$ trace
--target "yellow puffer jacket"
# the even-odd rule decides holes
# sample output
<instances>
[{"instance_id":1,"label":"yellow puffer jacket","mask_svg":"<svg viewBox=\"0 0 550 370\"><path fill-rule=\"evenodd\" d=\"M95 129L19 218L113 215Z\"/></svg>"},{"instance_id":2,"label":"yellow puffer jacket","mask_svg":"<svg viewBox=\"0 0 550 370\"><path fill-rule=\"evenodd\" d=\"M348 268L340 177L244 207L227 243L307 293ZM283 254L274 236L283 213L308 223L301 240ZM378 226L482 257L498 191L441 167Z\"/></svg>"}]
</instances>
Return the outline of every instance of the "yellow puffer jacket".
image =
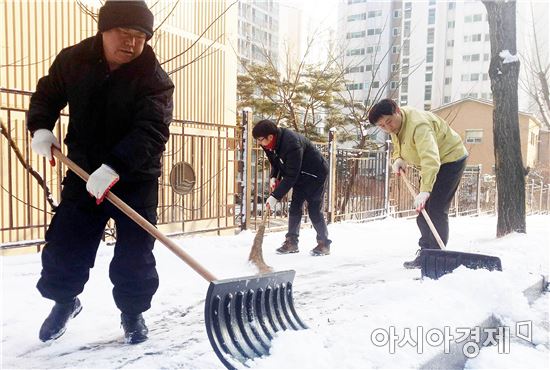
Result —
<instances>
[{"instance_id":1,"label":"yellow puffer jacket","mask_svg":"<svg viewBox=\"0 0 550 370\"><path fill-rule=\"evenodd\" d=\"M431 192L441 164L453 162L463 158L468 154L460 136L441 118L430 112L417 110L411 107L400 107L402 118L402 124L398 134L391 134L391 139L394 146L392 159L401 158L410 164L414 164L420 168L421 180L420 191Z\"/></svg>"}]
</instances>

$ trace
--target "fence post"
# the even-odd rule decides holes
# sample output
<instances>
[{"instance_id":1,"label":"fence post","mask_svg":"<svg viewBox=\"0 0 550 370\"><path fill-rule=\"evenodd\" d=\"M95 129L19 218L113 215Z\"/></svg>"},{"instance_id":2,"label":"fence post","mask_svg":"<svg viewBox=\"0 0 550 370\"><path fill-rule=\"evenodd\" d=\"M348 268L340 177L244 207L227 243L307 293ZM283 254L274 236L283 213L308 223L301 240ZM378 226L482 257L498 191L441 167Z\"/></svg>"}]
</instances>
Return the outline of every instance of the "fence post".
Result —
<instances>
[{"instance_id":1,"label":"fence post","mask_svg":"<svg viewBox=\"0 0 550 370\"><path fill-rule=\"evenodd\" d=\"M242 208L241 215L242 213L241 229L244 230L248 229L251 212L250 205L252 193L251 175L252 149L252 125L253 119L251 110L243 110L242 113L243 137L243 154L242 158L243 162L243 191Z\"/></svg>"},{"instance_id":2,"label":"fence post","mask_svg":"<svg viewBox=\"0 0 550 370\"><path fill-rule=\"evenodd\" d=\"M531 179L531 188L529 198L529 214L532 216L535 203L533 199L534 199L535 195L535 180L533 179Z\"/></svg>"},{"instance_id":3,"label":"fence post","mask_svg":"<svg viewBox=\"0 0 550 370\"><path fill-rule=\"evenodd\" d=\"M390 169L390 162L391 144L391 140L386 140L385 147L385 179L384 194L384 204L385 216L388 217L390 213L389 196L390 198L389 191L389 187L390 175L389 177Z\"/></svg>"},{"instance_id":4,"label":"fence post","mask_svg":"<svg viewBox=\"0 0 550 370\"><path fill-rule=\"evenodd\" d=\"M477 187L476 206L476 210L477 216L480 216L481 212L481 181L482 165L478 163L477 170Z\"/></svg>"},{"instance_id":5,"label":"fence post","mask_svg":"<svg viewBox=\"0 0 550 370\"><path fill-rule=\"evenodd\" d=\"M540 181L540 188L539 205L539 210L538 214L543 214L542 203L543 198L543 194L544 184L542 178Z\"/></svg>"},{"instance_id":6,"label":"fence post","mask_svg":"<svg viewBox=\"0 0 550 370\"><path fill-rule=\"evenodd\" d=\"M331 128L329 131L329 154L329 165L328 188L328 222L332 224L335 220L335 203L336 181L336 142L337 133L335 128Z\"/></svg>"}]
</instances>

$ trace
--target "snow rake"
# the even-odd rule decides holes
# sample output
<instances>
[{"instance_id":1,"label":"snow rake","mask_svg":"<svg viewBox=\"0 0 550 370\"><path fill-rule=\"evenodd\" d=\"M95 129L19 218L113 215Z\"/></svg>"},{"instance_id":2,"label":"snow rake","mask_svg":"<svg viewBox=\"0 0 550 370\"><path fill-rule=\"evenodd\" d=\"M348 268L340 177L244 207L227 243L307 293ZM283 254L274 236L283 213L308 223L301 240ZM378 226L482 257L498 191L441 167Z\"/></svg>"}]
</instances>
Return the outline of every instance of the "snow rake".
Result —
<instances>
[{"instance_id":1,"label":"snow rake","mask_svg":"<svg viewBox=\"0 0 550 370\"><path fill-rule=\"evenodd\" d=\"M438 244L441 249L422 249L419 254L421 262L421 276L436 279L448 273L451 273L460 266L464 266L471 269L478 269L483 268L491 271L494 270L502 271L500 258L493 256L478 254L445 250L445 245L442 240L426 210L422 208L421 212ZM405 177L405 173L401 168L400 174L413 198L417 195L409 180Z\"/></svg>"},{"instance_id":2,"label":"snow rake","mask_svg":"<svg viewBox=\"0 0 550 370\"><path fill-rule=\"evenodd\" d=\"M291 270L238 278L219 280L182 249L113 193L108 191L106 199L174 253L206 280L210 283L205 301L205 321L208 338L217 356L228 369L234 369L240 364L254 358L269 354L270 343L278 331L308 329L295 311L292 292L295 271ZM86 182L89 177L87 173L58 149L52 146L52 154Z\"/></svg>"}]
</instances>

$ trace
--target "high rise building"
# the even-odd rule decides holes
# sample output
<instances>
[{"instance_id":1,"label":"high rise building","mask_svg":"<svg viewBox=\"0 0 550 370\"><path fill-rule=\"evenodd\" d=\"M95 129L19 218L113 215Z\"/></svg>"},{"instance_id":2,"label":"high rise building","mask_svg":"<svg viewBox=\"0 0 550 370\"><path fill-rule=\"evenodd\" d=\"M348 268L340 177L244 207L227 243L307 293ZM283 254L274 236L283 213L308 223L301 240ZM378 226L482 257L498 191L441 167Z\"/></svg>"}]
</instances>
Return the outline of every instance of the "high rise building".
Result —
<instances>
[{"instance_id":1,"label":"high rise building","mask_svg":"<svg viewBox=\"0 0 550 370\"><path fill-rule=\"evenodd\" d=\"M266 55L272 60L275 65L279 64L279 5L277 1L273 0L264 0L258 1L244 0L240 0L238 4L238 55L240 62L239 69L239 73L244 73L243 63L252 63L265 64L267 61Z\"/></svg>"},{"instance_id":2,"label":"high rise building","mask_svg":"<svg viewBox=\"0 0 550 370\"><path fill-rule=\"evenodd\" d=\"M426 109L432 109L468 97L492 101L492 96L488 72L491 56L489 29L486 7L479 0L453 1L381 1L347 0L339 5L340 19L339 38L345 41L344 62L348 69L346 76L351 81L348 85L357 100L369 105L373 98L392 97L400 104ZM516 4L516 18L517 48L522 67L520 78L525 79L527 70L525 57L532 56L537 51L545 66L550 61L548 48L550 24L549 14L550 3L537 1L523 1ZM519 109L532 112L533 104L526 91L519 89ZM538 47L534 44L533 35L537 35Z\"/></svg>"}]
</instances>

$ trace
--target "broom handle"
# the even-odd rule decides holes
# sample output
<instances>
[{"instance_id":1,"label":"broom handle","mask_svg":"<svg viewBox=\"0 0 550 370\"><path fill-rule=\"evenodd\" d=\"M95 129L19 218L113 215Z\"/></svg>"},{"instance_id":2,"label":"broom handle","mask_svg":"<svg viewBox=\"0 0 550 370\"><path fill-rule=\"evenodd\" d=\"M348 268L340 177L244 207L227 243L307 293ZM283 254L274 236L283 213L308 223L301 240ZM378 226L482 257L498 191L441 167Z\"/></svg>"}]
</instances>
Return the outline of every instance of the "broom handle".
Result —
<instances>
[{"instance_id":1,"label":"broom handle","mask_svg":"<svg viewBox=\"0 0 550 370\"><path fill-rule=\"evenodd\" d=\"M445 249L445 246L431 219L425 209L422 209L421 212L428 225L436 240L440 248L443 250ZM408 179L406 178L405 173L402 169L399 169L401 177L404 181L408 189L413 197L416 197L416 193L414 189Z\"/></svg>"},{"instance_id":2,"label":"broom handle","mask_svg":"<svg viewBox=\"0 0 550 370\"><path fill-rule=\"evenodd\" d=\"M205 279L210 282L217 280L216 277L201 265L175 243L167 237L148 221L139 214L113 193L109 191L106 196L106 197L112 204L140 226L152 236L163 244L198 273ZM72 171L85 181L88 182L89 174L67 157L58 149L54 146L52 146L52 154L68 167Z\"/></svg>"}]
</instances>

